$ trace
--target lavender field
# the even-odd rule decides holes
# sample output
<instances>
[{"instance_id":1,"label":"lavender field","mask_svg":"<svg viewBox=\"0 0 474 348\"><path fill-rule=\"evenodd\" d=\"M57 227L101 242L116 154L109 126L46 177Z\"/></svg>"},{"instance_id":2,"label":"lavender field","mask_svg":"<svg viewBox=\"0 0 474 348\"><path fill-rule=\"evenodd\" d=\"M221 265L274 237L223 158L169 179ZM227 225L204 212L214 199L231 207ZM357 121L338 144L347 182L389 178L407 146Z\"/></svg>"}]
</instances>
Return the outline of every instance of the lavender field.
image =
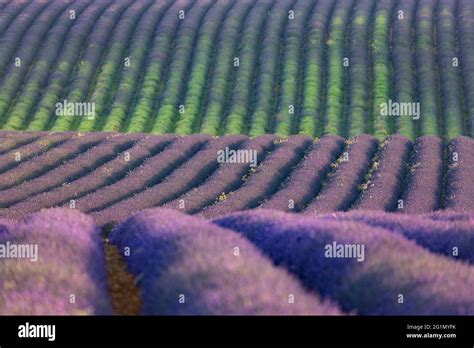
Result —
<instances>
[{"instance_id":1,"label":"lavender field","mask_svg":"<svg viewBox=\"0 0 474 348\"><path fill-rule=\"evenodd\" d=\"M472 252L474 245L474 215L470 213L436 213L413 216L376 212L365 214L353 212L301 217L294 214L265 209L257 209L231 214L212 220L194 217L168 209L156 208L141 211L117 225L102 241L100 230L90 217L69 209L47 209L17 221L0 221L1 241L38 246L37 260L14 259L1 262L2 301L0 309L2 314L106 314L181 315L426 315L472 315L474 311L474 272ZM339 246L355 245L350 256L344 255Z\"/></svg>"},{"instance_id":2,"label":"lavender field","mask_svg":"<svg viewBox=\"0 0 474 348\"><path fill-rule=\"evenodd\" d=\"M0 0L0 315L147 315L316 315L321 316L474 315L474 0Z\"/></svg>"}]
</instances>

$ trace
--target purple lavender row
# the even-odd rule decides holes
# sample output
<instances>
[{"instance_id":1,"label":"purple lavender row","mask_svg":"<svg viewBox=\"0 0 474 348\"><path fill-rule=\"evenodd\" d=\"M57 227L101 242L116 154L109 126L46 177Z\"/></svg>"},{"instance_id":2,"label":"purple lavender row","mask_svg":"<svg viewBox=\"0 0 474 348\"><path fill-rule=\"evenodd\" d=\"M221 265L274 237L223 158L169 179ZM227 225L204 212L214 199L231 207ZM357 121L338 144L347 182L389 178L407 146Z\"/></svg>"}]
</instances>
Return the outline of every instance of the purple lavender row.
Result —
<instances>
[{"instance_id":1,"label":"purple lavender row","mask_svg":"<svg viewBox=\"0 0 474 348\"><path fill-rule=\"evenodd\" d=\"M158 184L132 196L126 198L99 211L92 212L91 214L99 226L103 226L113 224L122 221L135 212L140 210L159 206L177 197L201 183L218 168L218 152L227 149L236 149L247 137L243 135L230 135L223 137L215 138L193 157L184 163Z\"/></svg>"},{"instance_id":2,"label":"purple lavender row","mask_svg":"<svg viewBox=\"0 0 474 348\"><path fill-rule=\"evenodd\" d=\"M454 139L448 144L448 170L446 178L446 186L444 208L460 212L467 211L474 211L474 139L462 136Z\"/></svg>"},{"instance_id":3,"label":"purple lavender row","mask_svg":"<svg viewBox=\"0 0 474 348\"><path fill-rule=\"evenodd\" d=\"M53 148L62 144L73 137L73 133L52 133L52 134L39 137L35 136L31 139L34 141L28 141L24 144L13 148L11 150L0 155L0 174L15 167L35 157L45 153ZM29 134L25 132L17 132L23 134Z\"/></svg>"},{"instance_id":4,"label":"purple lavender row","mask_svg":"<svg viewBox=\"0 0 474 348\"><path fill-rule=\"evenodd\" d=\"M235 191L225 193L225 198L214 204L207 207L198 213L201 217L212 218L233 212L257 206L263 200L276 191L285 178L298 163L311 143L311 138L299 135L294 135L279 143L274 151L267 157L250 177L244 181L243 185Z\"/></svg>"},{"instance_id":5,"label":"purple lavender row","mask_svg":"<svg viewBox=\"0 0 474 348\"><path fill-rule=\"evenodd\" d=\"M365 135L361 135L347 141L347 146L345 150L334 165L334 170L330 172L325 184L314 200L305 208L305 212L310 214L317 213L344 210L348 208L351 203L355 201L359 192L358 188L362 181L366 172L370 166L371 160L377 148L377 140L373 136Z\"/></svg>"},{"instance_id":6,"label":"purple lavender row","mask_svg":"<svg viewBox=\"0 0 474 348\"><path fill-rule=\"evenodd\" d=\"M10 253L9 257L0 260L0 315L107 315L112 313L108 290L105 258L100 231L90 218L76 211L52 209L33 214L14 224L6 224L7 233L0 233L0 242L5 243ZM13 257L13 251L21 246L24 252Z\"/></svg>"},{"instance_id":7,"label":"purple lavender row","mask_svg":"<svg viewBox=\"0 0 474 348\"><path fill-rule=\"evenodd\" d=\"M362 192L352 208L358 209L391 211L397 207L397 200L400 194L402 184L407 160L412 143L408 139L401 135L391 135L384 140L380 146L379 151L372 164L371 173L369 180L362 184Z\"/></svg>"},{"instance_id":8,"label":"purple lavender row","mask_svg":"<svg viewBox=\"0 0 474 348\"><path fill-rule=\"evenodd\" d=\"M322 302L315 293L309 293L292 277L283 269L275 266L267 259L250 243L236 233L218 227L204 220L181 214L173 210L163 209L149 209L136 214L118 226L111 234L110 240L123 254L129 270L136 276L142 294L143 314L148 315L318 315L336 315L341 314L337 307L326 301Z\"/></svg>"},{"instance_id":9,"label":"purple lavender row","mask_svg":"<svg viewBox=\"0 0 474 348\"><path fill-rule=\"evenodd\" d=\"M21 1L10 1L6 2L5 6L1 9L0 14L0 32L2 36L3 36L7 29L11 24L17 17L18 15L30 2L26 0Z\"/></svg>"},{"instance_id":10,"label":"purple lavender row","mask_svg":"<svg viewBox=\"0 0 474 348\"><path fill-rule=\"evenodd\" d=\"M46 80L41 81L42 94L37 97L32 104L27 106L27 111L28 116L25 125L27 130L33 130L52 129L55 105L59 101L64 100L66 91L75 89L76 85L89 85L91 81L87 78L96 71L96 64L102 50L106 45L109 29L113 27L127 5L125 1L113 2L105 1L95 1L78 16L68 35L60 54L56 59L55 64ZM89 54L92 46L96 61L92 60ZM82 62L76 70L75 67L78 60ZM71 85L67 85L71 79ZM74 97L78 97L77 93Z\"/></svg>"},{"instance_id":11,"label":"purple lavender row","mask_svg":"<svg viewBox=\"0 0 474 348\"><path fill-rule=\"evenodd\" d=\"M79 155L87 149L92 147L102 141L107 135L104 133L96 133L82 134L78 133L65 142L58 146L25 162L21 163L12 169L0 174L0 190L4 190L8 188L39 176L51 170L61 164ZM61 133L60 137L65 135Z\"/></svg>"},{"instance_id":12,"label":"purple lavender row","mask_svg":"<svg viewBox=\"0 0 474 348\"><path fill-rule=\"evenodd\" d=\"M311 148L305 156L298 166L288 178L281 189L261 204L262 208L286 211L300 211L320 190L322 180L330 169L332 163L341 152L343 148L343 140L340 136L330 135L322 138L313 143Z\"/></svg>"},{"instance_id":13,"label":"purple lavender row","mask_svg":"<svg viewBox=\"0 0 474 348\"><path fill-rule=\"evenodd\" d=\"M35 19L27 33L20 39L18 47L15 52L15 59L19 59L20 65L11 63L3 76L0 87L0 122L5 129L21 129L21 124L15 119L14 114L8 112L19 91L23 86L25 78L28 76L32 65L38 58L43 58L39 54L42 52L41 47L47 47L47 42L54 39L53 30L54 27L63 29L64 25L59 17L68 18L67 7L71 4L71 0L58 2L54 1L49 3L46 9Z\"/></svg>"},{"instance_id":14,"label":"purple lavender row","mask_svg":"<svg viewBox=\"0 0 474 348\"><path fill-rule=\"evenodd\" d=\"M101 188L87 195L76 200L75 207L80 210L88 213L95 210L100 210L106 207L136 194L161 181L175 169L201 149L212 137L205 135L193 135L186 137L181 137L171 143L166 149L154 156L148 159L140 166L130 171L126 177L110 185ZM69 206L69 203L64 206Z\"/></svg>"},{"instance_id":15,"label":"purple lavender row","mask_svg":"<svg viewBox=\"0 0 474 348\"><path fill-rule=\"evenodd\" d=\"M119 154L113 159L105 163L89 173L73 181L49 191L28 198L23 201L11 206L8 210L4 211L0 210L0 216L5 216L11 218L19 218L27 214L44 208L48 208L60 205L83 196L124 178L129 172L143 164L146 159L156 155L164 149L176 137L171 135L159 136L142 136L140 140L135 145Z\"/></svg>"},{"instance_id":16,"label":"purple lavender row","mask_svg":"<svg viewBox=\"0 0 474 348\"><path fill-rule=\"evenodd\" d=\"M474 215L471 214L461 221L457 214L447 213L443 214L443 220L433 220L427 215L394 214L382 212L355 212L330 214L320 217L325 220L344 221L351 221L363 223L373 227L385 229L400 234L433 252L445 255L454 259L465 260L474 265L474 255L472 252L474 249Z\"/></svg>"},{"instance_id":17,"label":"purple lavender row","mask_svg":"<svg viewBox=\"0 0 474 348\"><path fill-rule=\"evenodd\" d=\"M175 209L190 214L194 214L201 210L205 207L215 202L223 192L229 192L238 188L242 183L242 179L249 171L249 163L224 163L201 185L194 188L183 195L167 203L162 207L166 208ZM273 148L276 136L272 135L266 135L248 140L237 150L256 151L258 164L266 156L266 152Z\"/></svg>"},{"instance_id":18,"label":"purple lavender row","mask_svg":"<svg viewBox=\"0 0 474 348\"><path fill-rule=\"evenodd\" d=\"M10 62L17 47L25 36L25 34L31 26L34 21L45 9L51 3L43 2L30 2L25 9L21 11L21 15L16 16L11 24L2 36L2 43L0 51L0 76L4 76L4 71L8 64ZM32 32L30 35L36 36Z\"/></svg>"},{"instance_id":19,"label":"purple lavender row","mask_svg":"<svg viewBox=\"0 0 474 348\"><path fill-rule=\"evenodd\" d=\"M22 83L21 87L17 89L10 105L8 120L3 128L20 129L25 129L25 121L30 118L32 111L32 107L43 91L44 84L47 82L49 75L54 68L54 65L67 42L72 39L69 35L76 21L70 18L71 11L74 11L76 17L80 17L83 13L86 14L85 9L93 7L90 0L80 0L68 5L66 9L58 18L54 25L48 33L35 58L34 62L31 66L30 70Z\"/></svg>"},{"instance_id":20,"label":"purple lavender row","mask_svg":"<svg viewBox=\"0 0 474 348\"><path fill-rule=\"evenodd\" d=\"M0 202L0 207L5 208L35 195L58 187L83 176L102 164L116 157L118 153L128 148L142 136L138 134L124 136L121 134L110 134L104 141L82 153L76 157L38 177L27 181L17 186L1 191Z\"/></svg>"},{"instance_id":21,"label":"purple lavender row","mask_svg":"<svg viewBox=\"0 0 474 348\"><path fill-rule=\"evenodd\" d=\"M26 145L33 142L41 137L41 135L30 132L3 131L0 131L0 156L6 153L16 149L21 146Z\"/></svg>"},{"instance_id":22,"label":"purple lavender row","mask_svg":"<svg viewBox=\"0 0 474 348\"><path fill-rule=\"evenodd\" d=\"M101 37L104 43L100 50L93 46L89 46L87 52L88 56L97 57L96 63L99 63L93 68L94 73L87 71L90 81L72 89L68 95L67 99L74 99L76 95L83 96L90 96L90 102L95 103L96 107L96 117L92 118L65 118L57 119L52 129L60 131L72 128L82 131L104 130L109 131L119 131L119 129L104 129L98 125L104 122L116 88L118 81L124 68L123 61L128 55L138 58L138 53L132 53L130 50L130 44L138 39L132 40L132 35L135 31L138 24L154 2L150 0L136 0L126 7L125 11L116 19L111 30L108 34Z\"/></svg>"},{"instance_id":23,"label":"purple lavender row","mask_svg":"<svg viewBox=\"0 0 474 348\"><path fill-rule=\"evenodd\" d=\"M403 188L402 201L403 206L397 210L401 212L415 214L429 213L440 208L440 200L442 191L443 163L443 153L444 147L441 139L434 136L423 136L418 138L414 144L408 169L408 175Z\"/></svg>"},{"instance_id":24,"label":"purple lavender row","mask_svg":"<svg viewBox=\"0 0 474 348\"><path fill-rule=\"evenodd\" d=\"M213 221L218 225L240 232L255 244L275 262L285 267L300 278L307 287L335 300L345 312L355 312L361 315L474 315L474 267L430 252L404 237L381 228L374 228L365 224L347 221L332 221L267 210L255 210L229 215Z\"/></svg>"}]
</instances>

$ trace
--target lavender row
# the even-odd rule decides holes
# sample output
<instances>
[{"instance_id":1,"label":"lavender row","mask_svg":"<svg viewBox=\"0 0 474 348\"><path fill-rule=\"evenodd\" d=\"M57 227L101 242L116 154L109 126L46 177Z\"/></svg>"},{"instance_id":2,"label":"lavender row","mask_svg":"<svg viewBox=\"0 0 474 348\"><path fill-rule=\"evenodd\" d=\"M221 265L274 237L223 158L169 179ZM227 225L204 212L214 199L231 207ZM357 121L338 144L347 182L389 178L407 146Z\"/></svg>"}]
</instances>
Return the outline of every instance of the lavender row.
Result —
<instances>
[{"instance_id":1,"label":"lavender row","mask_svg":"<svg viewBox=\"0 0 474 348\"><path fill-rule=\"evenodd\" d=\"M76 21L70 18L71 10L79 17L85 12L87 8L96 10L89 0L84 1L75 1L74 4L68 4L66 10L61 14L56 23L48 33L45 41L38 52L35 61L30 70L21 87L14 91L16 93L15 102L10 104L9 118L5 128L20 129L24 129L31 115L32 109L42 92L49 75L58 59L68 40L74 39L67 35L72 33L74 25ZM18 55L24 59L23 55Z\"/></svg>"},{"instance_id":2,"label":"lavender row","mask_svg":"<svg viewBox=\"0 0 474 348\"><path fill-rule=\"evenodd\" d=\"M66 130L72 123L72 128L84 131L105 130L110 131L111 129L103 127L106 121L107 123L112 105L114 92L117 92L117 87L123 72L133 65L133 58L138 59L140 53L131 51L132 43L140 41L136 36L134 41L132 38L137 32L137 27L142 20L146 13L153 12L151 6L157 2L150 0L136 0L126 7L125 11L115 23L110 35L107 39L101 58L97 76L91 75L96 79L91 83L82 87L86 88L79 91L85 95L90 96L90 101L96 105L96 115L92 118L84 118L68 119L74 122L61 122L62 120L67 121L68 118L58 119L53 128L55 130ZM130 58L130 67L125 67L124 61L127 57ZM90 54L94 57L96 49L91 49ZM164 2L160 1L159 6ZM137 54L132 58L131 56Z\"/></svg>"},{"instance_id":3,"label":"lavender row","mask_svg":"<svg viewBox=\"0 0 474 348\"><path fill-rule=\"evenodd\" d=\"M328 175L320 192L310 204L305 209L305 213L317 213L342 210L346 210L356 198L359 192L358 188L361 183L367 170L370 166L371 160L377 148L377 141L373 136L365 135L360 135L348 141L347 147L338 159L333 165L333 170Z\"/></svg>"},{"instance_id":4,"label":"lavender row","mask_svg":"<svg viewBox=\"0 0 474 348\"><path fill-rule=\"evenodd\" d=\"M34 61L42 58L41 53L48 49L48 43L52 40L59 40L54 34L54 29L64 30L66 19L70 22L67 9L71 2L71 0L60 2L51 2L42 14L36 18L28 32L22 37L21 42L15 53L15 59L19 59L19 64L11 64L3 77L0 92L0 118L3 129L21 129L22 125L22 120L14 113L6 113L20 90L23 86L25 77L29 76L30 67ZM39 65L35 64L36 68Z\"/></svg>"},{"instance_id":5,"label":"lavender row","mask_svg":"<svg viewBox=\"0 0 474 348\"><path fill-rule=\"evenodd\" d=\"M266 198L276 191L280 185L291 171L293 167L299 163L305 151L311 144L311 139L306 136L291 136L286 140L281 141L275 149L245 181L242 186L235 191L224 193L225 197L221 200L199 212L199 215L208 218L215 217L244 209L255 207Z\"/></svg>"},{"instance_id":6,"label":"lavender row","mask_svg":"<svg viewBox=\"0 0 474 348\"><path fill-rule=\"evenodd\" d=\"M61 205L67 202L70 202L108 185L123 179L133 169L141 166L147 158L155 156L165 148L175 137L170 135L157 137L153 136L142 137L135 145L119 154L113 159L105 163L89 173L73 181L49 191L28 198L23 201L9 207L9 209L4 211L0 210L0 216L6 216L12 218L18 218L32 212L37 211L43 208L48 208Z\"/></svg>"},{"instance_id":7,"label":"lavender row","mask_svg":"<svg viewBox=\"0 0 474 348\"><path fill-rule=\"evenodd\" d=\"M119 201L106 207L102 210L91 213L98 225L103 226L114 224L123 220L133 213L143 209L159 206L179 196L202 182L218 168L218 152L227 148L231 150L236 149L246 138L246 136L240 135L236 135L217 138L210 142L200 151L194 156L168 175L163 181L132 196L125 197Z\"/></svg>"},{"instance_id":8,"label":"lavender row","mask_svg":"<svg viewBox=\"0 0 474 348\"><path fill-rule=\"evenodd\" d=\"M40 138L41 135L30 132L0 131L0 156L6 153L16 149L21 146L31 143Z\"/></svg>"},{"instance_id":9,"label":"lavender row","mask_svg":"<svg viewBox=\"0 0 474 348\"><path fill-rule=\"evenodd\" d=\"M75 200L74 207L82 211L87 212L104 209L108 206L134 195L161 181L184 162L195 154L209 141L210 137L205 135L194 135L192 136L179 138L170 144L165 150L154 156L146 160L141 166L130 171L126 177L110 185L101 188L85 196ZM65 207L71 205L68 202Z\"/></svg>"},{"instance_id":10,"label":"lavender row","mask_svg":"<svg viewBox=\"0 0 474 348\"><path fill-rule=\"evenodd\" d=\"M414 144L408 169L408 176L404 184L400 211L414 214L427 213L439 209L443 183L442 181L444 168L443 167L444 147L441 139L433 136L423 136L418 138Z\"/></svg>"},{"instance_id":11,"label":"lavender row","mask_svg":"<svg viewBox=\"0 0 474 348\"><path fill-rule=\"evenodd\" d=\"M448 170L445 185L446 185L445 194L444 208L459 211L474 211L474 139L467 137L459 137L452 140L448 145Z\"/></svg>"},{"instance_id":12,"label":"lavender row","mask_svg":"<svg viewBox=\"0 0 474 348\"><path fill-rule=\"evenodd\" d=\"M107 1L94 2L77 19L69 34L64 47L56 61L55 65L48 78L42 85L43 92L32 105L32 110L25 124L27 130L36 130L51 129L57 118L53 116L55 105L59 99L64 101L68 80L74 77L74 81L68 90L77 90L75 86L88 86L97 66L97 62L100 58L100 54L105 47L108 36L108 32L118 19L128 4L127 2L115 2ZM75 70L75 63L80 60L87 64L80 65L79 69ZM77 99L81 99L85 96L81 96Z\"/></svg>"},{"instance_id":13,"label":"lavender row","mask_svg":"<svg viewBox=\"0 0 474 348\"><path fill-rule=\"evenodd\" d=\"M474 295L471 290L474 285L474 267L430 252L404 237L381 228L374 228L364 224L348 221L330 221L267 210L256 210L229 215L213 221L216 225L238 231L256 245L276 263L280 264L299 277L305 286L337 301L345 312L355 312L361 315L472 315L474 311Z\"/></svg>"},{"instance_id":14,"label":"lavender row","mask_svg":"<svg viewBox=\"0 0 474 348\"><path fill-rule=\"evenodd\" d=\"M136 214L118 226L111 234L111 243L117 246L123 254L129 270L139 279L138 284L141 289L144 315L299 315L303 314L334 315L340 314L338 308L328 302L322 302L315 293L309 293L292 277L283 269L275 266L267 259L249 242L234 232L220 228L206 221L181 214L172 210L160 209L151 209Z\"/></svg>"},{"instance_id":15,"label":"lavender row","mask_svg":"<svg viewBox=\"0 0 474 348\"><path fill-rule=\"evenodd\" d=\"M12 169L0 174L0 190L4 190L12 186L17 185L27 180L33 179L51 170L60 164L65 162L79 155L87 149L94 146L103 140L107 135L103 133L91 133L87 134L76 134L67 141L52 149L35 157L28 161L21 163ZM64 136L64 134L60 134L59 136Z\"/></svg>"},{"instance_id":16,"label":"lavender row","mask_svg":"<svg viewBox=\"0 0 474 348\"><path fill-rule=\"evenodd\" d=\"M397 208L397 199L399 196L404 175L409 152L412 144L408 139L400 135L393 135L388 137L382 142L376 155L372 163L368 178L361 186L361 192L358 200L354 203L353 208L357 209L378 210L384 210L389 211Z\"/></svg>"},{"instance_id":17,"label":"lavender row","mask_svg":"<svg viewBox=\"0 0 474 348\"><path fill-rule=\"evenodd\" d=\"M138 140L141 135L130 135L124 136L119 134L115 135L111 134L102 142L63 164L62 164L42 175L5 190L1 191L0 202L0 207L4 208L28 198L36 194L44 192L55 188L75 179L82 177L102 164L116 157L118 153L130 147L134 141Z\"/></svg>"},{"instance_id":18,"label":"lavender row","mask_svg":"<svg viewBox=\"0 0 474 348\"><path fill-rule=\"evenodd\" d=\"M6 258L1 260L0 275L0 314L5 315L104 315L113 314L108 293L105 259L100 232L91 218L74 211L52 209L31 215L15 224L10 223L0 224L4 232L0 234L0 242L5 245L9 253ZM13 251L22 246L24 252L14 255Z\"/></svg>"},{"instance_id":19,"label":"lavender row","mask_svg":"<svg viewBox=\"0 0 474 348\"><path fill-rule=\"evenodd\" d=\"M133 106L133 110L130 110L131 114L127 118L126 123L123 128L126 132L144 132L149 122L149 116L153 114L156 96L161 94L162 88L162 82L166 72L165 68L169 63L172 52L172 48L176 39L176 33L182 21L178 16L169 14L175 14L182 10L186 13L194 3L192 0L175 0L160 21L160 23L153 36L153 41L150 46L147 56L143 77L140 88L135 91L136 102Z\"/></svg>"},{"instance_id":20,"label":"lavender row","mask_svg":"<svg viewBox=\"0 0 474 348\"><path fill-rule=\"evenodd\" d=\"M236 160L231 162L222 164L203 184L192 189L183 195L165 204L164 208L176 209L186 213L193 214L218 200L222 193L230 192L237 189L242 183L243 178L252 168L248 162L237 162L238 152L236 154ZM247 139L237 151L241 151L240 153L247 153L242 151L254 151L256 155L256 163L259 164L265 157L267 152L272 151L276 137L273 135L266 135L251 139Z\"/></svg>"},{"instance_id":21,"label":"lavender row","mask_svg":"<svg viewBox=\"0 0 474 348\"><path fill-rule=\"evenodd\" d=\"M261 204L261 208L289 211L301 211L305 206L320 190L322 180L330 169L332 163L341 152L343 147L343 140L340 136L330 135L322 138L313 143L311 148L302 160L298 166L291 174L283 185L283 187Z\"/></svg>"},{"instance_id":22,"label":"lavender row","mask_svg":"<svg viewBox=\"0 0 474 348\"><path fill-rule=\"evenodd\" d=\"M460 219L456 214L450 213L446 213L433 219L428 215L419 215L395 214L380 212L350 212L346 213L338 213L324 216L320 219L339 221L351 221L363 223L373 227L385 229L402 235L408 239L413 240L418 244L435 253L442 254L454 259L465 260L474 265L474 255L471 250L474 250L474 225L473 223L474 215L470 214L464 218Z\"/></svg>"}]
</instances>

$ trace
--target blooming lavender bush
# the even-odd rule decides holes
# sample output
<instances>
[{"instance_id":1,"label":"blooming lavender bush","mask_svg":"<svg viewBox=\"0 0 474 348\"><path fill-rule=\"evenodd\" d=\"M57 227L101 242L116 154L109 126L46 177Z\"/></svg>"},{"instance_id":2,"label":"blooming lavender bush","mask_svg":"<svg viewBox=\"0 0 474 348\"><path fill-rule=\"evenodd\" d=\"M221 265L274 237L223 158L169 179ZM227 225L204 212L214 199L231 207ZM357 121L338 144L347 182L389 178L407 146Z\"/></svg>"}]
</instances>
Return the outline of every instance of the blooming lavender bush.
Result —
<instances>
[{"instance_id":1,"label":"blooming lavender bush","mask_svg":"<svg viewBox=\"0 0 474 348\"><path fill-rule=\"evenodd\" d=\"M117 227L110 235L110 240L123 254L129 269L136 277L142 293L143 307L143 314L177 315L186 314L200 315L215 314L231 315L238 314L252 315L273 314L340 314L339 310L328 302L321 302L317 294L308 292L282 268L276 267L268 260L250 243L244 238L236 233L216 226L202 219L191 217L169 209L149 209L135 214Z\"/></svg>"},{"instance_id":2,"label":"blooming lavender bush","mask_svg":"<svg viewBox=\"0 0 474 348\"><path fill-rule=\"evenodd\" d=\"M78 315L111 314L111 306L108 291L104 252L99 230L91 218L73 210L51 209L35 213L15 223L9 222L0 225L6 226L6 232L0 232L0 242L5 245L8 241L10 248L21 245L29 247L29 254L24 253L28 258L13 257L0 259L0 315Z\"/></svg>"}]
</instances>

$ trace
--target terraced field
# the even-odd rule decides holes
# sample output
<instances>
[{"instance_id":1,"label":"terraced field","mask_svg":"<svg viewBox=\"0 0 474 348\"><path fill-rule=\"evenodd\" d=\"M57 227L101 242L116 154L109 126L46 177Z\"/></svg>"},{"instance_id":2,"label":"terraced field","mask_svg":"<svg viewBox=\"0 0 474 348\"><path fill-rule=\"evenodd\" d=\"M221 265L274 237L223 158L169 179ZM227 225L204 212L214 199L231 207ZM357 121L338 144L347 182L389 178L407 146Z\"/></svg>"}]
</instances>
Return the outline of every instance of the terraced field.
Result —
<instances>
[{"instance_id":1,"label":"terraced field","mask_svg":"<svg viewBox=\"0 0 474 348\"><path fill-rule=\"evenodd\" d=\"M413 141L421 135L433 135L448 139L474 135L474 3L470 0L349 0L345 1L329 0L177 0L121 0L117 1L63 0L29 1L2 1L0 12L0 129L38 131L118 131L130 133L181 134L203 133L212 135L243 134L254 136L272 133L282 136L301 134L318 137L329 134L350 137L360 134L371 134L381 140L390 134L401 134Z\"/></svg>"},{"instance_id":2,"label":"terraced field","mask_svg":"<svg viewBox=\"0 0 474 348\"><path fill-rule=\"evenodd\" d=\"M369 135L357 136L346 141L337 136L326 136L317 140L298 135L281 138L271 135L249 138L243 135L213 137L206 135L183 136L111 133L97 132L93 133L1 132L3 143L0 149L0 218L18 219L28 214L45 208L60 207L75 209L91 215L100 226L110 226L143 209L162 206L189 214L212 218L234 212L258 207L310 215L349 210L372 210L416 214L445 210L461 212L474 210L474 188L473 181L474 139L459 136L444 146L440 138L425 135L413 142L400 135L390 136L381 142ZM218 152L226 150L255 151L255 166L250 163L218 162Z\"/></svg>"}]
</instances>

